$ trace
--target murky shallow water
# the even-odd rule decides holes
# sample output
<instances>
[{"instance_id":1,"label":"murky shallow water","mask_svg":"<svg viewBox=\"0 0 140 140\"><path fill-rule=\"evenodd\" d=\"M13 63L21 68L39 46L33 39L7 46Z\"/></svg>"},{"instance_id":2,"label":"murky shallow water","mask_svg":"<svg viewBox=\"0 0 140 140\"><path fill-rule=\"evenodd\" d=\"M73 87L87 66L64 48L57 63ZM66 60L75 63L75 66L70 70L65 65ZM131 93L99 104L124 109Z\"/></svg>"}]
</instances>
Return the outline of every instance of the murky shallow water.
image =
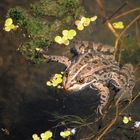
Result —
<instances>
[{"instance_id":1,"label":"murky shallow water","mask_svg":"<svg viewBox=\"0 0 140 140\"><path fill-rule=\"evenodd\" d=\"M83 94L76 94L72 95L64 94L64 91L46 87L45 83L49 78L53 74L64 70L64 66L55 63L47 64L42 64L38 65L32 64L26 61L22 55L16 50L23 40L22 34L18 33L6 33L2 31L3 23L5 19L5 15L9 7L10 8L19 5L23 7L28 7L30 3L26 0L21 1L11 0L3 0L0 4L0 27L0 36L1 40L0 45L0 105L0 128L5 128L10 131L10 135L6 135L6 133L1 130L0 133L0 139L7 140L27 140L31 139L31 135L35 132L40 133L56 125L57 124L49 121L47 121L52 119L50 112L57 112L63 114L69 114L84 116L91 114L97 106L98 102L98 98L95 94L93 95L91 90L87 89L79 93ZM111 33L99 22L93 28L88 29L81 34L80 37L81 40L93 40L97 42L107 43L113 45L113 38ZM94 13L98 13L96 6L92 0L86 0L84 3L85 7L88 11L90 16ZM107 14L110 15L114 11L115 7L119 7L123 1L114 0L106 5L107 10ZM51 54L57 54L68 55L68 48L53 48L49 50ZM139 98L129 111L137 116L135 117L140 120L139 113L140 108L138 104L140 103ZM110 139L114 140L116 139L114 136L110 136ZM125 10L130 9L127 6ZM122 135L122 140L125 139ZM91 106L93 107L91 110ZM105 139L108 140L108 138Z\"/></svg>"}]
</instances>

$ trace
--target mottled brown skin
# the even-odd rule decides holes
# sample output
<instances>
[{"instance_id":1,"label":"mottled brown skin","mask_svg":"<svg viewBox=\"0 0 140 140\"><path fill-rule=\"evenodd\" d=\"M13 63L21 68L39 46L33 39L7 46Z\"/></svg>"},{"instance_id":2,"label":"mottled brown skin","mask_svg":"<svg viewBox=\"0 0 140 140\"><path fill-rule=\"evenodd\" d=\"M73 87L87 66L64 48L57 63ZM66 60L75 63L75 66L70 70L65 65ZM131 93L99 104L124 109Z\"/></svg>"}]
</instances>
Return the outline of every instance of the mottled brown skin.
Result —
<instances>
[{"instance_id":1,"label":"mottled brown skin","mask_svg":"<svg viewBox=\"0 0 140 140\"><path fill-rule=\"evenodd\" d=\"M107 103L109 98L109 90L108 85L111 84L117 89L123 92L127 93L131 95L135 84L135 79L133 70L133 66L130 64L125 64L121 69L118 63L116 62L113 54L114 52L114 48L110 46L107 45L97 44L93 42L84 41L80 41L76 43L75 44L75 48L77 52L78 56L72 61L70 61L67 57L63 56L50 56L45 54L43 55L47 60L56 61L60 63L65 64L67 68L66 67L65 75L63 78L63 85L66 90L71 91L76 91L89 87L93 88L99 91L100 99L100 103L98 107L98 111L101 115L102 114L102 110Z\"/></svg>"}]
</instances>

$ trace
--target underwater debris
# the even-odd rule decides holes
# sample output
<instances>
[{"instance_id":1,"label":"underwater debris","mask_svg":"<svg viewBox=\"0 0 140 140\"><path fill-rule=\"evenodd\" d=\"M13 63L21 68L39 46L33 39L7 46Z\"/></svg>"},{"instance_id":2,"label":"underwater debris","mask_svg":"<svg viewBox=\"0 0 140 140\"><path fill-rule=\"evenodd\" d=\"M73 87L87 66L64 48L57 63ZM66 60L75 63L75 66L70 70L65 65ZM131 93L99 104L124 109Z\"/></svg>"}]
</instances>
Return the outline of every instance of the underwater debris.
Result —
<instances>
[{"instance_id":1,"label":"underwater debris","mask_svg":"<svg viewBox=\"0 0 140 140\"><path fill-rule=\"evenodd\" d=\"M12 30L16 30L19 26L18 25L14 25L13 23L13 19L12 18L8 18L5 20L4 29L7 33L8 32Z\"/></svg>"},{"instance_id":2,"label":"underwater debris","mask_svg":"<svg viewBox=\"0 0 140 140\"><path fill-rule=\"evenodd\" d=\"M71 129L71 133L74 135L76 132L76 128L72 128L74 129Z\"/></svg>"},{"instance_id":3,"label":"underwater debris","mask_svg":"<svg viewBox=\"0 0 140 140\"><path fill-rule=\"evenodd\" d=\"M76 25L78 30L83 30L85 26L89 26L90 22L96 21L97 17L98 16L94 16L90 18L87 18L83 16L83 18L82 16L80 20L76 20L75 22L75 26Z\"/></svg>"},{"instance_id":4,"label":"underwater debris","mask_svg":"<svg viewBox=\"0 0 140 140\"><path fill-rule=\"evenodd\" d=\"M117 21L119 22L115 22L112 24L115 29L123 29L124 27L124 23L121 21Z\"/></svg>"},{"instance_id":5,"label":"underwater debris","mask_svg":"<svg viewBox=\"0 0 140 140\"><path fill-rule=\"evenodd\" d=\"M140 126L140 121L135 121L134 126L135 128L139 128Z\"/></svg>"}]
</instances>

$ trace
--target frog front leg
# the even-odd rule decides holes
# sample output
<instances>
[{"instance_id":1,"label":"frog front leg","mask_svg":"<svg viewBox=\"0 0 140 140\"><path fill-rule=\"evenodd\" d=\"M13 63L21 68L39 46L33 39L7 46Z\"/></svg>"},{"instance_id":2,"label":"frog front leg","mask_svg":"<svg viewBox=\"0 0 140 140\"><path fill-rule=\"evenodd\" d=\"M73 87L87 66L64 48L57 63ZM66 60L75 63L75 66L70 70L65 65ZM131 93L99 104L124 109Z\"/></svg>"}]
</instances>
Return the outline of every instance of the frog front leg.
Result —
<instances>
[{"instance_id":1,"label":"frog front leg","mask_svg":"<svg viewBox=\"0 0 140 140\"><path fill-rule=\"evenodd\" d=\"M40 54L41 52L43 56L47 62L49 61L53 61L64 64L66 67L70 66L71 62L72 61L68 58L64 56L48 55L47 55L45 51L42 49L41 51L40 49Z\"/></svg>"},{"instance_id":2,"label":"frog front leg","mask_svg":"<svg viewBox=\"0 0 140 140\"><path fill-rule=\"evenodd\" d=\"M109 96L109 91L108 87L105 86L101 83L94 83L93 85L99 92L100 99L100 103L97 108L97 112L101 114L102 115L103 115L102 111L105 106L108 102Z\"/></svg>"},{"instance_id":3,"label":"frog front leg","mask_svg":"<svg viewBox=\"0 0 140 140\"><path fill-rule=\"evenodd\" d=\"M47 62L48 61L53 61L63 64L67 67L70 66L71 62L72 61L68 60L70 59L64 56L48 55L44 55L46 54L43 55Z\"/></svg>"},{"instance_id":4,"label":"frog front leg","mask_svg":"<svg viewBox=\"0 0 140 140\"><path fill-rule=\"evenodd\" d=\"M111 82L114 86L116 88L120 90L117 94L116 97L116 98L120 98L118 97L123 96L119 99L122 100L129 100L133 97L132 96L133 89L135 85L135 79L133 67L131 64L125 64L121 69L119 73L117 74L118 73L113 73L112 75Z\"/></svg>"}]
</instances>

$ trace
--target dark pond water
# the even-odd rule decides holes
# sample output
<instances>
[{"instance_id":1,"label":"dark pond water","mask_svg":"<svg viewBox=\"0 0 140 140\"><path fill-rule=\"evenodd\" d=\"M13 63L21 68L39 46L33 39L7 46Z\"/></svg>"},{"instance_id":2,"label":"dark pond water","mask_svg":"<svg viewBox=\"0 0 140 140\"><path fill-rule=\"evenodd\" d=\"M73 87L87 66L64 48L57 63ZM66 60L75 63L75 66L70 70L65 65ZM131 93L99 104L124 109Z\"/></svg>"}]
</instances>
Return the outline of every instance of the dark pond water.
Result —
<instances>
[{"instance_id":1,"label":"dark pond water","mask_svg":"<svg viewBox=\"0 0 140 140\"><path fill-rule=\"evenodd\" d=\"M30 140L33 133L37 132L38 134L55 126L56 122L48 121L53 118L51 114L56 112L65 115L71 115L87 116L93 113L98 104L98 96L92 93L91 89L86 89L76 94L71 95L67 94L62 90L46 87L45 83L53 74L64 70L65 66L55 63L43 64L37 65L29 63L16 49L20 46L24 39L21 32L11 32L7 33L3 31L3 26L5 19L6 13L8 9L17 5L22 7L27 8L32 1L24 0L1 0L0 5L0 66L0 140ZM114 39L112 35L99 20L95 26L83 31L79 38L82 40L92 40L113 45ZM114 10L122 5L123 0L112 0L105 3L106 7L107 15L111 15L114 11ZM86 9L90 15L99 14L94 0L85 0L83 2ZM128 113L133 114L136 119L140 120L140 99L139 97L131 108L130 108ZM50 48L50 53L54 54L69 55L69 48L59 48ZM118 131L115 136L111 135L103 139L105 140L127 140L128 138ZM134 6L140 6L140 1L133 1ZM135 91L139 91L139 86L140 82L137 82ZM135 27L130 30L129 34L133 36ZM129 10L131 6L126 6L123 10ZM3 129L8 129L10 135L3 131ZM136 73L137 76L140 76L139 69ZM125 20L128 22L130 21L129 17Z\"/></svg>"}]
</instances>

